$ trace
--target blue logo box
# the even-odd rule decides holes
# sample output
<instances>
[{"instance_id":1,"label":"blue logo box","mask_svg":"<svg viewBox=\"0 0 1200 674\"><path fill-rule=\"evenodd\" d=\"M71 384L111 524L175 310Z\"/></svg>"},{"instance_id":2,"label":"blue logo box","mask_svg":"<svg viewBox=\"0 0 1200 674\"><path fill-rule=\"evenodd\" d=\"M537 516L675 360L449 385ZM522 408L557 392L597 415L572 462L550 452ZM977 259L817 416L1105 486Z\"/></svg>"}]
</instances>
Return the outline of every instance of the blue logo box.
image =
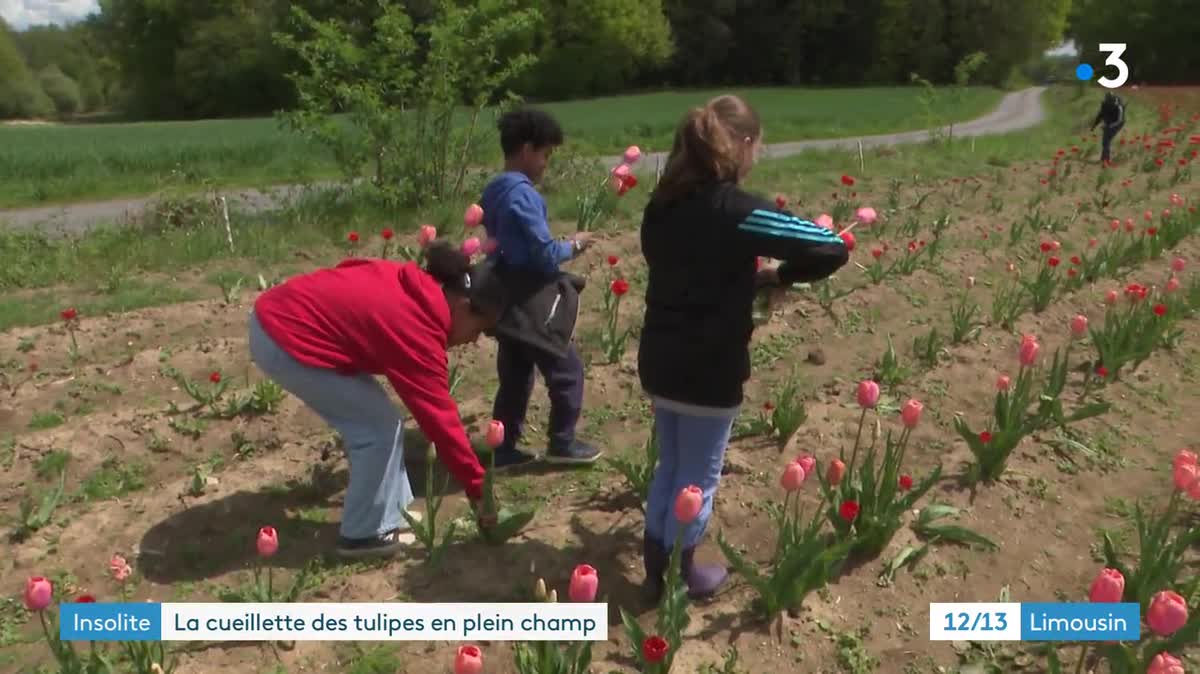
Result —
<instances>
[{"instance_id":1,"label":"blue logo box","mask_svg":"<svg viewBox=\"0 0 1200 674\"><path fill-rule=\"evenodd\" d=\"M1021 641L1136 641L1140 639L1140 606L1136 603L1021 603Z\"/></svg>"},{"instance_id":2,"label":"blue logo box","mask_svg":"<svg viewBox=\"0 0 1200 674\"><path fill-rule=\"evenodd\" d=\"M162 608L159 603L64 603L60 605L59 626L59 638L68 641L161 641Z\"/></svg>"}]
</instances>

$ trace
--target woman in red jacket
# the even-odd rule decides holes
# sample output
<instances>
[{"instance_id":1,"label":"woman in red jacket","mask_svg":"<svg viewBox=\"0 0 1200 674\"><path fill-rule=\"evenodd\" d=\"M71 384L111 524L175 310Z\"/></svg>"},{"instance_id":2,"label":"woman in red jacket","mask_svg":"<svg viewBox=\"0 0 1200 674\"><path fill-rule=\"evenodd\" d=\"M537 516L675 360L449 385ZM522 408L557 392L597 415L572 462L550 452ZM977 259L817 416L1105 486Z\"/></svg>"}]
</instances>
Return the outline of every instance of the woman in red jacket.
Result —
<instances>
[{"instance_id":1,"label":"woman in red jacket","mask_svg":"<svg viewBox=\"0 0 1200 674\"><path fill-rule=\"evenodd\" d=\"M414 539L401 513L413 499L404 464L402 414L373 375L385 375L425 435L434 443L440 460L463 487L473 503L480 499L484 470L470 443L449 388L447 348L475 342L481 333L493 329L505 305L505 290L485 266L471 267L469 260L449 244L434 241L425 251L426 266L381 259L348 259L337 266L298 276L262 294L256 302L249 324L249 347L253 360L264 373L311 408L342 436L351 468L340 531L338 554L350 557L391 554Z\"/></svg>"}]
</instances>

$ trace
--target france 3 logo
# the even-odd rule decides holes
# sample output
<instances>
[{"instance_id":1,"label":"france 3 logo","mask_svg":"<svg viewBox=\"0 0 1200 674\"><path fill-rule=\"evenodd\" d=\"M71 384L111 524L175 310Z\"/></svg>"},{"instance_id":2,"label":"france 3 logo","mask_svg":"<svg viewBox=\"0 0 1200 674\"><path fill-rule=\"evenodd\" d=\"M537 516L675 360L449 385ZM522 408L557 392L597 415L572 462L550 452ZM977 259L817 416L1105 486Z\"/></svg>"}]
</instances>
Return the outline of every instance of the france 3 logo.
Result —
<instances>
[{"instance_id":1,"label":"france 3 logo","mask_svg":"<svg viewBox=\"0 0 1200 674\"><path fill-rule=\"evenodd\" d=\"M1127 48L1127 43L1099 43L1098 51L1109 54L1103 65L1117 68L1117 78L1101 77L1096 82L1105 88L1114 89L1119 88L1127 81L1129 74L1128 65L1120 58ZM1081 63L1076 68L1076 77L1082 81L1090 81L1095 74L1092 66L1086 63Z\"/></svg>"}]
</instances>

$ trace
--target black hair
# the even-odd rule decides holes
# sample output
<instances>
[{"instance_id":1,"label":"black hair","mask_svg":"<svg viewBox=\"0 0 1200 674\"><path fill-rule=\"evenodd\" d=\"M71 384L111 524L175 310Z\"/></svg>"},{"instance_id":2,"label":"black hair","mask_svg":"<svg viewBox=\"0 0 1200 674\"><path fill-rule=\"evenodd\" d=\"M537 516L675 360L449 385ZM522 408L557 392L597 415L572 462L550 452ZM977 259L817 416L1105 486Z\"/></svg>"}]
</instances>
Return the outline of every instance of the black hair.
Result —
<instances>
[{"instance_id":1,"label":"black hair","mask_svg":"<svg viewBox=\"0 0 1200 674\"><path fill-rule=\"evenodd\" d=\"M504 113L498 121L497 126L499 131L501 148L506 158L518 153L522 146L529 142L535 149L562 145L564 141L563 131L557 120L547 112L538 109L524 108Z\"/></svg>"},{"instance_id":2,"label":"black hair","mask_svg":"<svg viewBox=\"0 0 1200 674\"><path fill-rule=\"evenodd\" d=\"M428 244L424 251L425 271L433 277L448 291L466 296L477 313L498 318L505 311L507 304L507 294L503 285L492 271L491 264L486 262L473 266L467 256L449 242L444 240L434 240Z\"/></svg>"}]
</instances>

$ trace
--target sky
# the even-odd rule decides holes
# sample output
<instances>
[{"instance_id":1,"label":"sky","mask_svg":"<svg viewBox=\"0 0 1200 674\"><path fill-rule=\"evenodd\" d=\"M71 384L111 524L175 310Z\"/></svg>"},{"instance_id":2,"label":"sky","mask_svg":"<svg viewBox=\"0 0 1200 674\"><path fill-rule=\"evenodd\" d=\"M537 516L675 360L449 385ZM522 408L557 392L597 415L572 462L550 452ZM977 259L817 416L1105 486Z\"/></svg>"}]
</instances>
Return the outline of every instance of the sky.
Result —
<instances>
[{"instance_id":1,"label":"sky","mask_svg":"<svg viewBox=\"0 0 1200 674\"><path fill-rule=\"evenodd\" d=\"M98 9L98 0L0 0L0 15L12 28L23 29L31 25L51 23L61 24L66 22L84 18L90 13Z\"/></svg>"}]
</instances>

